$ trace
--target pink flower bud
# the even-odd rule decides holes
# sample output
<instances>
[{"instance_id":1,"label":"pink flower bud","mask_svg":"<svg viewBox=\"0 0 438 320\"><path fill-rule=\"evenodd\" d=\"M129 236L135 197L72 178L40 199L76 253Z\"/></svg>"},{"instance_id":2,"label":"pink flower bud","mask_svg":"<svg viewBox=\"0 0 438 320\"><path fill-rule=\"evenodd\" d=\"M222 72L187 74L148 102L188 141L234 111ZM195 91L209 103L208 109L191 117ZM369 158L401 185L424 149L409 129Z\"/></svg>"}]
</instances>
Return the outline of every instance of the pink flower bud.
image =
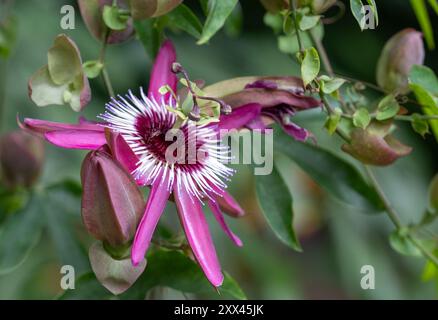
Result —
<instances>
[{"instance_id":1,"label":"pink flower bud","mask_svg":"<svg viewBox=\"0 0 438 320\"><path fill-rule=\"evenodd\" d=\"M44 144L42 140L36 137L22 131L16 131L5 135L0 138L0 162L1 180L6 186L11 188L20 187L31 187L36 181L42 171L44 156Z\"/></svg>"},{"instance_id":2,"label":"pink flower bud","mask_svg":"<svg viewBox=\"0 0 438 320\"><path fill-rule=\"evenodd\" d=\"M419 65L423 64L425 53L422 38L422 34L414 29L408 28L399 32L389 39L384 47L379 59L377 67L377 82L380 87L389 92L397 90L401 93L406 93L408 90L408 75L413 65Z\"/></svg>"},{"instance_id":3,"label":"pink flower bud","mask_svg":"<svg viewBox=\"0 0 438 320\"><path fill-rule=\"evenodd\" d=\"M82 206L82 215L83 221L89 233L93 235L96 239L103 241L112 247L123 247L134 237L136 228L139 220L144 211L145 203L142 194L132 177L117 161L113 159L107 146L105 146L97 150L90 152L83 161L81 172L81 176L83 189Z\"/></svg>"}]
</instances>

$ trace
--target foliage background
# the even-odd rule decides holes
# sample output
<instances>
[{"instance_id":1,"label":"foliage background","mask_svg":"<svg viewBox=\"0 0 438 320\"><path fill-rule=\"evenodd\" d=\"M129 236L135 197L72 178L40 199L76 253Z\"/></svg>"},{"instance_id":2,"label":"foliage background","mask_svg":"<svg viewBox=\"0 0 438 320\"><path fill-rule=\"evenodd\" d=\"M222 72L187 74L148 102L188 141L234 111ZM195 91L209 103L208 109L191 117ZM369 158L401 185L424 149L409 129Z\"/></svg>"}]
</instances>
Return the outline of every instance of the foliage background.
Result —
<instances>
[{"instance_id":1,"label":"foliage background","mask_svg":"<svg viewBox=\"0 0 438 320\"><path fill-rule=\"evenodd\" d=\"M222 265L239 283L249 298L260 299L357 298L378 299L435 298L437 288L436 283L420 281L425 260L401 256L391 249L386 236L394 229L385 215L365 215L334 200L324 193L295 165L286 159L277 159L294 197L295 225L305 252L297 253L280 243L268 228L258 209L251 172L242 165L230 188L248 212L245 218L229 222L244 243L244 248L235 248L213 222L211 228ZM17 0L13 9L18 20L17 41L13 54L8 61L1 60L1 77L5 79L6 89L0 101L4 106L1 127L2 133L16 128L15 115L75 123L78 116L67 107L36 108L27 96L27 81L31 74L46 61L45 53L56 35L64 32L77 42L84 60L96 59L100 44L87 32L74 1L55 1ZM201 78L210 83L237 76L252 75L299 75L299 66L288 57L278 51L275 37L270 29L263 24L264 10L257 0L241 0L245 22L239 37L229 37L222 31L205 46L197 46L194 39L184 34L168 34L175 43L180 61L194 78ZM419 28L408 1L387 0L378 2L380 24L377 29L361 32L350 12L335 24L326 27L324 41L335 68L340 73L373 82L377 59L386 40L396 32L406 27ZM417 221L423 213L427 195L427 185L438 168L438 147L431 137L424 140L407 127L400 134L406 143L415 147L412 155L401 159L389 168L378 169L379 180L405 221ZM13 273L0 276L0 299L38 299L51 298L59 293L60 264L52 244L43 233L42 238L27 260ZM146 87L152 61L137 40L112 47L108 50L107 63L114 87L118 93L124 93L130 88ZM42 184L53 183L68 178L78 180L80 167L85 152L63 150L47 145L47 153ZM319 144L338 152L339 141L329 138L322 128L323 118L319 111L300 113L297 122L309 128L317 135ZM92 119L102 111L107 95L101 80L93 80L92 84L93 100L85 110L85 117ZM63 31L60 27L60 9L63 4L73 4L76 9L76 29ZM361 265L374 265L376 272L376 289L365 291L360 288ZM77 235L88 240L79 221L80 201L72 201L71 208ZM428 51L425 64L438 72L438 55L436 51ZM164 220L171 225L178 225L176 212L169 205ZM165 288L164 298L183 298L182 294ZM190 7L197 7L197 1L186 1ZM52 210L56 214L66 214L54 206ZM437 20L433 17L434 29L437 30ZM211 297L217 297L212 289Z\"/></svg>"}]
</instances>

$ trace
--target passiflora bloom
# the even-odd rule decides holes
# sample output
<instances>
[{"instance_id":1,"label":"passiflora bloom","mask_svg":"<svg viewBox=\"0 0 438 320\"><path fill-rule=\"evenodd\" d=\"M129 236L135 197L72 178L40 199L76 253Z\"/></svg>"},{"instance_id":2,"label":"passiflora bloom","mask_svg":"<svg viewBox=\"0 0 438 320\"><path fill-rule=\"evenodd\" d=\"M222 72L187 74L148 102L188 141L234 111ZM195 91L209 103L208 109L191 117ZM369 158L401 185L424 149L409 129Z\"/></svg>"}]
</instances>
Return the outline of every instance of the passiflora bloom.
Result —
<instances>
[{"instance_id":1,"label":"passiflora bloom","mask_svg":"<svg viewBox=\"0 0 438 320\"><path fill-rule=\"evenodd\" d=\"M132 246L131 259L134 265L140 264L143 260L152 238L153 233L169 198L174 199L181 222L195 257L210 282L215 286L220 286L223 281L223 276L205 217L203 211L203 204L207 203L220 225L236 245L241 246L243 242L227 227L221 210L235 216L243 216L243 211L235 200L225 190L227 181L234 172L223 164L228 155L228 149L222 146L218 140L219 129L230 129L247 127L257 127L257 123L262 121L261 115L267 115L271 120L280 117L279 121L285 125L283 115L292 113L294 109L288 105L311 107L319 105L317 101L279 87L275 89L273 85L281 86L281 79L271 78L261 82L250 81L237 90L235 86L225 95L226 87L210 97L227 96L235 108L230 115L222 115L219 122L200 125L190 120L183 123L178 131L183 137L185 148L170 149L174 141L166 138L169 133L174 133L178 115L173 111L179 104L181 99L172 94L177 92L177 77L173 68L176 62L176 53L170 41L166 41L160 50L152 70L148 93L141 91L139 97L130 92L124 97L113 98L106 106L106 112L99 117L104 121L97 123L82 120L77 124L63 124L26 118L19 126L41 136L57 146L68 148L97 150L106 144L112 155L135 179L139 185L151 187L145 210L136 232ZM244 98L232 102L229 96L242 90ZM252 89L256 85L254 99L259 99L257 104L247 96ZM166 93L161 90L165 87L170 88ZM292 82L298 85L299 81L293 78Z\"/></svg>"}]
</instances>

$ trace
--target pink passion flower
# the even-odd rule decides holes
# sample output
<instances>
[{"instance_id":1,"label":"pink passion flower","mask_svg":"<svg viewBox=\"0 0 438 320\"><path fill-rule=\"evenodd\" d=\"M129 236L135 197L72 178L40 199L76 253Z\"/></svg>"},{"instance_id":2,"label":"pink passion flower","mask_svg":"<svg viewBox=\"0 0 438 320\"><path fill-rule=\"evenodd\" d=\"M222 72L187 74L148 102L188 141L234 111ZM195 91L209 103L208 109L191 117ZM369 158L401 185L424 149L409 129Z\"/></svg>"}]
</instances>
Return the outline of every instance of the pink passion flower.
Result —
<instances>
[{"instance_id":1,"label":"pink passion flower","mask_svg":"<svg viewBox=\"0 0 438 320\"><path fill-rule=\"evenodd\" d=\"M175 107L177 101L170 95L161 95L158 90L166 84L176 93L177 87L177 77L170 69L176 58L175 49L168 40L162 47L152 70L149 91L147 95L142 90L139 98L131 92L125 97L112 98L106 106L106 112L99 117L104 121L100 123L90 122L82 119L78 124L65 124L26 118L20 126L26 130L43 137L50 142L60 147L76 149L97 150L107 143L112 154L133 176L139 185L151 187L145 210L136 232L131 251L131 258L133 265L138 265L144 258L161 215L172 193L181 222L195 257L210 282L215 286L220 286L223 281L223 276L216 252L202 208L203 202L207 202L219 224L237 245L241 246L242 242L226 225L220 206L228 213L234 216L243 216L243 211L234 199L225 190L226 186L225 182L234 172L223 164L228 155L228 149L220 145L218 138L218 126L207 125L195 127L191 132L195 137L189 137L189 127L194 124L190 120L179 129L188 137L187 144L195 139L196 154L203 153L204 157L183 163L168 163L165 155L168 145L173 143L165 140L166 133L173 127L177 116L165 107ZM235 126L243 125L236 120Z\"/></svg>"},{"instance_id":2,"label":"pink passion flower","mask_svg":"<svg viewBox=\"0 0 438 320\"><path fill-rule=\"evenodd\" d=\"M139 98L131 92L125 97L119 96L111 100L106 106L106 111L100 117L104 122L97 123L81 119L78 124L66 124L27 118L19 125L24 129L40 136L55 145L66 148L96 150L107 144L112 155L135 179L138 185L151 187L143 216L137 228L131 251L131 258L133 265L137 265L143 260L148 249L155 229L168 200L172 195L176 206L180 220L194 255L209 281L215 286L220 286L223 281L223 276L216 252L203 211L203 204L207 203L221 227L237 246L241 246L243 242L227 227L222 211L236 217L241 216L245 213L230 194L226 192L226 182L234 172L222 163L228 158L229 150L218 142L219 130L249 128L260 118L262 110L269 108L270 113L262 113L276 121L275 111L282 112L288 100L279 100L278 106L269 101L266 105L245 100L245 104L234 108L231 114L220 117L220 122L207 125L197 125L189 119L180 129L184 136L184 143L194 146L196 155L200 154L204 156L191 159L190 153L183 154L184 162L167 161L166 151L172 142L166 140L165 136L174 126L177 116L167 108L174 108L179 102L169 93L161 95L160 90L165 85L176 93L178 80L171 67L176 61L176 54L172 42L166 41L161 48L152 70L149 89L147 96L142 89ZM319 102L309 97L294 97L294 102L306 101L306 109L318 106ZM263 94L276 97L274 88L267 88Z\"/></svg>"}]
</instances>

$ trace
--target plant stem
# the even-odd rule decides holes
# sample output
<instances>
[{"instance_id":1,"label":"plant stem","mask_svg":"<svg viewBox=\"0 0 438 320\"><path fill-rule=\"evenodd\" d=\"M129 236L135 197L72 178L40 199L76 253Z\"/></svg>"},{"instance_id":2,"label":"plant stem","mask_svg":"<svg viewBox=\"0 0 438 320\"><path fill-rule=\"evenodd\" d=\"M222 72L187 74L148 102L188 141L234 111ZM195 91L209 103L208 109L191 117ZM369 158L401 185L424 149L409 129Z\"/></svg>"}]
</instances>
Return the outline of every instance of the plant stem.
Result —
<instances>
[{"instance_id":1,"label":"plant stem","mask_svg":"<svg viewBox=\"0 0 438 320\"><path fill-rule=\"evenodd\" d=\"M323 103L323 105L326 110L328 114L328 115L332 115L334 113L329 103L326 98L324 93L320 90L319 93L320 98ZM338 127L336 128L336 132L344 141L349 142L350 140L349 136L343 131Z\"/></svg>"},{"instance_id":2,"label":"plant stem","mask_svg":"<svg viewBox=\"0 0 438 320\"><path fill-rule=\"evenodd\" d=\"M394 120L403 121L407 121L411 122L414 121L414 117L411 115L397 115L393 117ZM416 117L421 120L438 120L438 115L421 115L417 114ZM340 115L345 118L352 119L353 117L353 115L344 113ZM370 116L373 119L375 119L377 115L376 113L371 113Z\"/></svg>"},{"instance_id":3,"label":"plant stem","mask_svg":"<svg viewBox=\"0 0 438 320\"><path fill-rule=\"evenodd\" d=\"M309 33L318 51L326 71L330 77L334 77L334 73L333 68L329 59L326 51L324 46L319 38L315 36L312 30L310 30Z\"/></svg>"},{"instance_id":4,"label":"plant stem","mask_svg":"<svg viewBox=\"0 0 438 320\"><path fill-rule=\"evenodd\" d=\"M417 115L416 117L421 120L438 120L438 115ZM414 120L412 116L404 115L397 115L393 118L396 120L403 121L412 121Z\"/></svg>"},{"instance_id":5,"label":"plant stem","mask_svg":"<svg viewBox=\"0 0 438 320\"><path fill-rule=\"evenodd\" d=\"M304 47L302 43L299 27L296 14L296 7L295 0L290 0L290 8L292 8L292 17L294 24L297 37L297 41L299 46L300 52L304 52Z\"/></svg>"},{"instance_id":6,"label":"plant stem","mask_svg":"<svg viewBox=\"0 0 438 320\"><path fill-rule=\"evenodd\" d=\"M365 170L370 180L371 184L375 189L379 196L383 204L388 215L388 216L396 227L398 229L402 228L403 226L397 213L390 202L377 180L370 166L366 165L364 165Z\"/></svg>"},{"instance_id":7,"label":"plant stem","mask_svg":"<svg viewBox=\"0 0 438 320\"><path fill-rule=\"evenodd\" d=\"M103 41L99 56L99 60L102 65L103 65L102 70L102 76L105 86L110 97L114 97L115 95L114 91L105 63L105 55L107 46L107 42L109 35L111 31L109 28L107 28Z\"/></svg>"}]
</instances>

